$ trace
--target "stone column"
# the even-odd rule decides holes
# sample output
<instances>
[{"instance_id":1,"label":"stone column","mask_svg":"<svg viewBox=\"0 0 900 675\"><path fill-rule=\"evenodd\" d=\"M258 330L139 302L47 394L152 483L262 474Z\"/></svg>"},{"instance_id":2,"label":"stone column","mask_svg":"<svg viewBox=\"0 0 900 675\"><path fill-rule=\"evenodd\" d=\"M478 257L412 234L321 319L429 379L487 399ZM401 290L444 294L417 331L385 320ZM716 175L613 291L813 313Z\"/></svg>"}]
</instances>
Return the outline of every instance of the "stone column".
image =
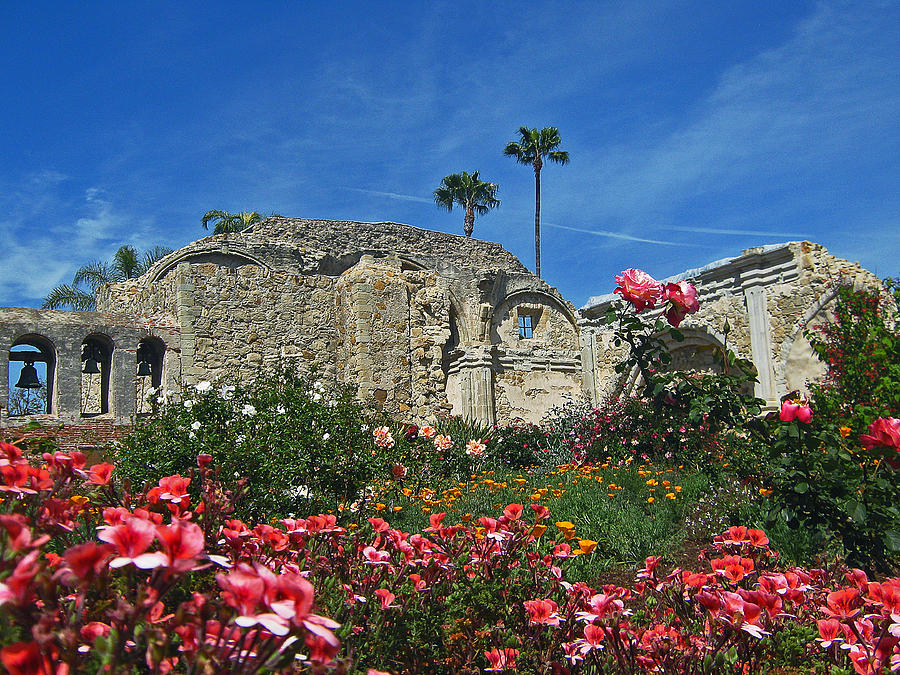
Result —
<instances>
[{"instance_id":1,"label":"stone column","mask_svg":"<svg viewBox=\"0 0 900 675\"><path fill-rule=\"evenodd\" d=\"M758 381L755 385L755 395L769 403L775 403L774 376L770 342L770 325L766 292L763 286L756 285L743 289L749 318L752 360L758 372Z\"/></svg>"},{"instance_id":2,"label":"stone column","mask_svg":"<svg viewBox=\"0 0 900 675\"><path fill-rule=\"evenodd\" d=\"M496 419L493 376L491 365L490 348L476 347L469 349L460 366L462 396L463 400L463 417L473 420L479 423L490 425L494 424Z\"/></svg>"},{"instance_id":3,"label":"stone column","mask_svg":"<svg viewBox=\"0 0 900 675\"><path fill-rule=\"evenodd\" d=\"M194 287L191 265L187 263L179 263L176 267L175 302L175 311L181 334L180 344L181 348L181 372L184 384L195 385L199 381L200 371L194 360L196 341L196 333L194 323L196 312L193 293Z\"/></svg>"}]
</instances>

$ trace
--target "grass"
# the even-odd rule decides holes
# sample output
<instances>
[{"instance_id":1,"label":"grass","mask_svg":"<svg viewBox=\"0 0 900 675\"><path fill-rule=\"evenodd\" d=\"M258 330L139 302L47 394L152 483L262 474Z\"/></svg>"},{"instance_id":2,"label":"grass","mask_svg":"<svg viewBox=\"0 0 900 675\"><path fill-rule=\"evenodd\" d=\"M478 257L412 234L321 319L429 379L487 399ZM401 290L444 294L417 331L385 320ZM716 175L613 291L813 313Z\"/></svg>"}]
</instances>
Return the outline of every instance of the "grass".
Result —
<instances>
[{"instance_id":1,"label":"grass","mask_svg":"<svg viewBox=\"0 0 900 675\"><path fill-rule=\"evenodd\" d=\"M675 553L688 538L720 533L733 517L726 513L718 513L701 521L693 518L701 505L704 515L716 510L716 502L704 498L712 491L710 479L702 473L687 471L683 467L610 460L602 464L591 466L562 465L548 469L534 468L522 471L484 470L471 474L467 481L441 484L414 480L388 481L378 486L358 515L363 519L372 516L383 517L394 527L414 532L426 527L430 513L447 512L446 524L474 522L481 516L498 517L506 505L512 503L545 505L550 511L549 527L544 535L560 543L567 540L576 550L582 540L597 542L592 554L580 556L576 564L584 578L595 577L615 566L634 566L650 556ZM553 523L571 523L571 527L556 528ZM531 517L531 510L526 507L524 518Z\"/></svg>"}]
</instances>

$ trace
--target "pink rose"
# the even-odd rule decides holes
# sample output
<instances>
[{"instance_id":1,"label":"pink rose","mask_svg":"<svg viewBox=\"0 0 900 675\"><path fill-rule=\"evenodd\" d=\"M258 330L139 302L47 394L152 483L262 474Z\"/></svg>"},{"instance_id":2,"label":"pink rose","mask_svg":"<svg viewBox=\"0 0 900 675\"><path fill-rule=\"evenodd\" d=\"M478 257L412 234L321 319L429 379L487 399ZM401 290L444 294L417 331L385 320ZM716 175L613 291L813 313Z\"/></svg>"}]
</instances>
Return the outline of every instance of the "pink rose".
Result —
<instances>
[{"instance_id":1,"label":"pink rose","mask_svg":"<svg viewBox=\"0 0 900 675\"><path fill-rule=\"evenodd\" d=\"M869 434L860 435L860 443L868 449L879 446L890 447L900 452L900 419L890 418L879 418L869 425Z\"/></svg>"},{"instance_id":2,"label":"pink rose","mask_svg":"<svg viewBox=\"0 0 900 675\"><path fill-rule=\"evenodd\" d=\"M810 425L813 411L806 400L787 400L783 402L779 417L782 421L789 422L796 420L801 423Z\"/></svg>"},{"instance_id":3,"label":"pink rose","mask_svg":"<svg viewBox=\"0 0 900 675\"><path fill-rule=\"evenodd\" d=\"M691 283L684 281L674 283L671 282L666 284L663 290L663 298L670 303L670 307L666 313L666 318L670 325L677 328L687 315L698 311L699 305L697 289Z\"/></svg>"},{"instance_id":4,"label":"pink rose","mask_svg":"<svg viewBox=\"0 0 900 675\"><path fill-rule=\"evenodd\" d=\"M637 312L641 312L646 308L652 308L661 298L663 291L662 285L645 272L637 269L627 269L620 275L615 276L616 281L619 285L614 291L633 304Z\"/></svg>"}]
</instances>

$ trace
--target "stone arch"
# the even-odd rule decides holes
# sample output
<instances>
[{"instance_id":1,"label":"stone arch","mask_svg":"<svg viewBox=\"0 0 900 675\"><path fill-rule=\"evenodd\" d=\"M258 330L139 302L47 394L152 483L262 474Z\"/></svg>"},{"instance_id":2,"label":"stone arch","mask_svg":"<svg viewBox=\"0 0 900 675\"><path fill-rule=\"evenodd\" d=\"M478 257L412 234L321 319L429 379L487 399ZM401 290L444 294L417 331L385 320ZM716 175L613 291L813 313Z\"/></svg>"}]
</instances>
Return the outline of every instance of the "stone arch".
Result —
<instances>
[{"instance_id":1,"label":"stone arch","mask_svg":"<svg viewBox=\"0 0 900 675\"><path fill-rule=\"evenodd\" d=\"M714 352L724 350L725 342L725 336L717 331L694 327L679 329L684 336L683 342L667 341L672 361L666 369L671 370L697 370L701 372L717 372L721 369L716 365L714 358Z\"/></svg>"},{"instance_id":2,"label":"stone arch","mask_svg":"<svg viewBox=\"0 0 900 675\"><path fill-rule=\"evenodd\" d=\"M491 343L496 344L514 342L513 336L518 337L518 321L513 332L509 324L512 309L519 306L524 306L533 312L533 329L538 336L538 325L546 325L550 321L551 313L544 314L544 307L549 308L563 317L568 324L568 328L562 327L557 321L553 326L556 334L551 336L543 336L561 338L565 344L562 348L574 350L579 349L577 320L573 312L558 298L545 290L524 288L512 291L494 306L490 321L489 335ZM567 336L562 332L569 332Z\"/></svg>"},{"instance_id":3,"label":"stone arch","mask_svg":"<svg viewBox=\"0 0 900 675\"><path fill-rule=\"evenodd\" d=\"M179 264L185 262L197 264L208 263L213 263L222 267L235 268L246 265L253 265L268 269L272 267L242 247L212 245L187 248L176 251L161 259L150 268L147 278L147 283L152 283L161 279Z\"/></svg>"},{"instance_id":4,"label":"stone arch","mask_svg":"<svg viewBox=\"0 0 900 675\"><path fill-rule=\"evenodd\" d=\"M35 333L25 333L15 339L8 350L8 374L9 384L7 410L11 416L26 414L45 414L50 415L55 413L55 404L57 353L57 348L51 340L43 335ZM25 402L21 401L22 390L15 386L22 378L22 371L30 364L34 367L37 378L43 385L43 394L38 393L43 399L43 405L31 406L31 394L34 389L30 388L25 391ZM21 362L24 366L20 369L11 368L13 362ZM18 348L30 347L32 349L15 349ZM26 411L34 409L32 413Z\"/></svg>"},{"instance_id":5,"label":"stone arch","mask_svg":"<svg viewBox=\"0 0 900 675\"><path fill-rule=\"evenodd\" d=\"M82 417L93 417L110 413L113 354L115 346L113 340L106 334L94 332L85 337L82 342L81 369L81 402L80 409Z\"/></svg>"},{"instance_id":6,"label":"stone arch","mask_svg":"<svg viewBox=\"0 0 900 675\"><path fill-rule=\"evenodd\" d=\"M150 398L153 392L158 391L162 386L166 347L165 343L159 337L148 337L139 341L136 354L137 364L137 371L135 379L135 412L140 415L153 413L153 406Z\"/></svg>"},{"instance_id":7,"label":"stone arch","mask_svg":"<svg viewBox=\"0 0 900 675\"><path fill-rule=\"evenodd\" d=\"M693 370L700 372L721 372L721 368L715 363L714 354L716 350L724 350L726 343L726 336L714 329L703 327L681 327L680 332L684 335L684 339L681 343L670 339L666 340L672 356L672 362L665 368L666 372ZM624 395L631 395L637 392L643 381L639 371L635 366L621 381L620 390Z\"/></svg>"},{"instance_id":8,"label":"stone arch","mask_svg":"<svg viewBox=\"0 0 900 675\"><path fill-rule=\"evenodd\" d=\"M825 319L829 308L836 299L838 289L830 288L820 296L793 327L790 335L784 340L775 366L776 390L779 396L794 390L803 390L808 381L817 379L825 374L826 366L818 358L805 336L805 332L809 326Z\"/></svg>"}]
</instances>

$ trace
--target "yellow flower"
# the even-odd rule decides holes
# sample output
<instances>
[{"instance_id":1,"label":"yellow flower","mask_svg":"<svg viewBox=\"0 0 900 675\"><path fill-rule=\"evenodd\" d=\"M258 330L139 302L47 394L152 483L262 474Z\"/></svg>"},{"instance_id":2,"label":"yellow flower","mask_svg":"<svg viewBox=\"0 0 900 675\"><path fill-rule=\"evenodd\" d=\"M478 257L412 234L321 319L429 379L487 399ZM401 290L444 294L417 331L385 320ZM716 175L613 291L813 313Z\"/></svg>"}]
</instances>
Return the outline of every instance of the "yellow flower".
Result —
<instances>
[{"instance_id":1,"label":"yellow flower","mask_svg":"<svg viewBox=\"0 0 900 675\"><path fill-rule=\"evenodd\" d=\"M394 506L393 509L394 512L398 512L402 510L403 507L401 506Z\"/></svg>"},{"instance_id":2,"label":"yellow flower","mask_svg":"<svg viewBox=\"0 0 900 675\"><path fill-rule=\"evenodd\" d=\"M569 521L560 521L555 523L557 528L562 531L574 529L574 524Z\"/></svg>"},{"instance_id":3,"label":"yellow flower","mask_svg":"<svg viewBox=\"0 0 900 675\"><path fill-rule=\"evenodd\" d=\"M527 483L527 479L521 478L515 478L514 481L516 483L519 485L523 485L523 484Z\"/></svg>"},{"instance_id":4,"label":"yellow flower","mask_svg":"<svg viewBox=\"0 0 900 675\"><path fill-rule=\"evenodd\" d=\"M665 480L661 482L664 487L668 487L670 485L670 481L667 480Z\"/></svg>"},{"instance_id":5,"label":"yellow flower","mask_svg":"<svg viewBox=\"0 0 900 675\"><path fill-rule=\"evenodd\" d=\"M402 490L402 494L406 496L410 496L412 494L412 490L409 488L403 488Z\"/></svg>"},{"instance_id":6,"label":"yellow flower","mask_svg":"<svg viewBox=\"0 0 900 675\"><path fill-rule=\"evenodd\" d=\"M677 498L676 497L675 493L670 493L672 492L665 494L666 498L673 500Z\"/></svg>"},{"instance_id":7,"label":"yellow flower","mask_svg":"<svg viewBox=\"0 0 900 675\"><path fill-rule=\"evenodd\" d=\"M675 486L674 490L679 493L683 490L682 486Z\"/></svg>"},{"instance_id":8,"label":"yellow flower","mask_svg":"<svg viewBox=\"0 0 900 675\"><path fill-rule=\"evenodd\" d=\"M534 525L532 531L532 535L536 537L540 537L547 529L545 525Z\"/></svg>"},{"instance_id":9,"label":"yellow flower","mask_svg":"<svg viewBox=\"0 0 900 675\"><path fill-rule=\"evenodd\" d=\"M759 491L760 495L765 496L766 496L772 493L773 491L772 489L762 488L760 488Z\"/></svg>"},{"instance_id":10,"label":"yellow flower","mask_svg":"<svg viewBox=\"0 0 900 675\"><path fill-rule=\"evenodd\" d=\"M81 506L88 503L90 500L88 497L80 495L76 495L72 497L71 496L70 501L75 504Z\"/></svg>"},{"instance_id":11,"label":"yellow flower","mask_svg":"<svg viewBox=\"0 0 900 675\"><path fill-rule=\"evenodd\" d=\"M650 497L648 497L647 502L652 504L655 500L656 499L652 496Z\"/></svg>"},{"instance_id":12,"label":"yellow flower","mask_svg":"<svg viewBox=\"0 0 900 675\"><path fill-rule=\"evenodd\" d=\"M615 497L615 493L611 493L613 492L609 493L608 492L608 497Z\"/></svg>"},{"instance_id":13,"label":"yellow flower","mask_svg":"<svg viewBox=\"0 0 900 675\"><path fill-rule=\"evenodd\" d=\"M380 503L376 503L375 508L376 511L382 511L386 509L388 507L383 503L378 502Z\"/></svg>"},{"instance_id":14,"label":"yellow flower","mask_svg":"<svg viewBox=\"0 0 900 675\"><path fill-rule=\"evenodd\" d=\"M840 426L839 430L841 437L846 438L851 434L852 430L849 426Z\"/></svg>"},{"instance_id":15,"label":"yellow flower","mask_svg":"<svg viewBox=\"0 0 900 675\"><path fill-rule=\"evenodd\" d=\"M591 554L596 547L598 542L593 540L583 539L585 540L579 540L579 549L582 554Z\"/></svg>"}]
</instances>

